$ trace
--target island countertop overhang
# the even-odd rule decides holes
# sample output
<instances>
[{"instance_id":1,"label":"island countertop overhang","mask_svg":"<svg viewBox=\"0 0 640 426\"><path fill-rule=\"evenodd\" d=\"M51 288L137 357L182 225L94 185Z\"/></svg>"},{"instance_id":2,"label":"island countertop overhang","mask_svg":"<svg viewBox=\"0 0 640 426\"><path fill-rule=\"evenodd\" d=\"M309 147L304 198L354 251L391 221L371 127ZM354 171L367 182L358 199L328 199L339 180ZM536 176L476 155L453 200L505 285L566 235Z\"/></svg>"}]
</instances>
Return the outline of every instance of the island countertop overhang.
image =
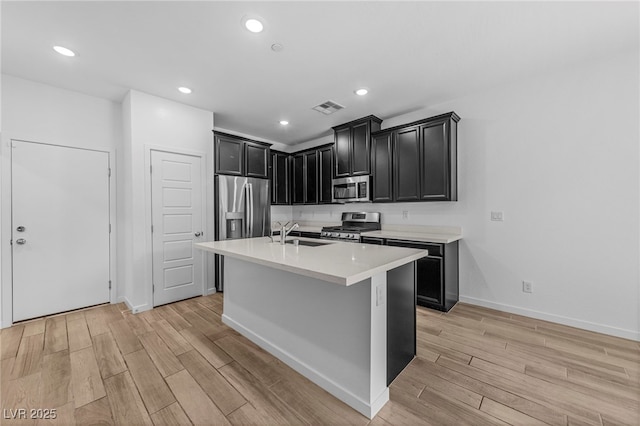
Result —
<instances>
[{"instance_id":1,"label":"island countertop overhang","mask_svg":"<svg viewBox=\"0 0 640 426\"><path fill-rule=\"evenodd\" d=\"M272 242L269 237L254 238L195 243L195 247L206 251L247 261L345 286L351 285L419 259L428 255L427 250L332 241L320 246L313 247L289 244L281 245L278 241ZM302 241L319 241L315 239L297 238Z\"/></svg>"}]
</instances>

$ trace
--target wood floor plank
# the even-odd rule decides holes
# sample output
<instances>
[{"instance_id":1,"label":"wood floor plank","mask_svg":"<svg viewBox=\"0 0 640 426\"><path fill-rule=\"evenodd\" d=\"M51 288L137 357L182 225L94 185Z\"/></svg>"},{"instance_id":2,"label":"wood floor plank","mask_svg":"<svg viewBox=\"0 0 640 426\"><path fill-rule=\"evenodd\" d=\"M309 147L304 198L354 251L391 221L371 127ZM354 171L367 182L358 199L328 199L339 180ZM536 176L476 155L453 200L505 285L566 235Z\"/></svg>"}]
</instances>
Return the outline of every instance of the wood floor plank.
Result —
<instances>
[{"instance_id":1,"label":"wood floor plank","mask_svg":"<svg viewBox=\"0 0 640 426\"><path fill-rule=\"evenodd\" d=\"M439 363L429 362L415 357L402 374L410 377L417 381L425 384L433 380L433 377L438 377L509 406L547 423L551 425L560 426L566 425L567 420L567 416L556 410L551 407L543 405L512 393L497 386L500 383L487 383L454 370L444 367Z\"/></svg>"},{"instance_id":2,"label":"wood floor plank","mask_svg":"<svg viewBox=\"0 0 640 426\"><path fill-rule=\"evenodd\" d=\"M108 316L107 311L101 306L85 311L85 317L90 333L91 337L101 334L105 333L109 331L108 322L107 323Z\"/></svg>"},{"instance_id":3,"label":"wood floor plank","mask_svg":"<svg viewBox=\"0 0 640 426\"><path fill-rule=\"evenodd\" d=\"M397 426L414 426L418 425L433 426L438 426L442 425L429 417L423 417L413 411L408 407L399 402L394 399L392 399L385 404L376 417L380 417L388 423Z\"/></svg>"},{"instance_id":4,"label":"wood floor plank","mask_svg":"<svg viewBox=\"0 0 640 426\"><path fill-rule=\"evenodd\" d=\"M319 402L327 407L341 419L338 423L355 425L361 425L367 422L368 419L348 405L329 394L329 393L285 364L279 360L275 361L279 372L280 371L283 378L270 388L281 400L284 396L276 389L284 388L288 382L290 388L288 390L298 391L303 392L305 396L309 398L308 403L313 404Z\"/></svg>"},{"instance_id":5,"label":"wood floor plank","mask_svg":"<svg viewBox=\"0 0 640 426\"><path fill-rule=\"evenodd\" d=\"M175 399L173 395L149 356L145 350L143 349L125 355L126 362L129 367L130 373L137 387L149 413L154 413L175 402Z\"/></svg>"},{"instance_id":6,"label":"wood floor plank","mask_svg":"<svg viewBox=\"0 0 640 426\"><path fill-rule=\"evenodd\" d=\"M170 323L172 327L179 331L185 328L193 326L187 321L177 312L169 305L166 305L159 308L159 313L166 321Z\"/></svg>"},{"instance_id":7,"label":"wood floor plank","mask_svg":"<svg viewBox=\"0 0 640 426\"><path fill-rule=\"evenodd\" d=\"M227 415L246 403L246 401L238 391L204 358L195 349L178 356L180 360L187 370L213 402L217 405L224 415Z\"/></svg>"},{"instance_id":8,"label":"wood floor plank","mask_svg":"<svg viewBox=\"0 0 640 426\"><path fill-rule=\"evenodd\" d=\"M24 324L24 330L23 335L24 337L44 333L45 331L45 324L46 320L43 318L35 320L25 323Z\"/></svg>"},{"instance_id":9,"label":"wood floor plank","mask_svg":"<svg viewBox=\"0 0 640 426\"><path fill-rule=\"evenodd\" d=\"M44 347L44 334L39 334L22 338L18 351L16 355L11 374L11 378L17 378L29 375L41 370Z\"/></svg>"},{"instance_id":10,"label":"wood floor plank","mask_svg":"<svg viewBox=\"0 0 640 426\"><path fill-rule=\"evenodd\" d=\"M44 356L41 376L42 380L42 395L41 399L43 406L49 408L60 407L74 401L73 391L71 381L71 361L68 348L67 350L59 351Z\"/></svg>"},{"instance_id":11,"label":"wood floor plank","mask_svg":"<svg viewBox=\"0 0 640 426\"><path fill-rule=\"evenodd\" d=\"M543 426L547 424L495 401L488 398L484 398L480 407L481 410L496 418L506 422L512 425Z\"/></svg>"},{"instance_id":12,"label":"wood floor plank","mask_svg":"<svg viewBox=\"0 0 640 426\"><path fill-rule=\"evenodd\" d=\"M67 316L67 325L69 346L69 350L72 352L91 346L92 342L87 324L84 316L71 320Z\"/></svg>"},{"instance_id":13,"label":"wood floor plank","mask_svg":"<svg viewBox=\"0 0 640 426\"><path fill-rule=\"evenodd\" d=\"M20 408L25 410L25 418L16 417L12 418L10 413L11 425L31 425L35 424L35 420L30 418L27 414L33 409L42 408L41 399L41 373L36 373L3 383L3 389L1 397L0 406L5 410L12 410L15 414Z\"/></svg>"},{"instance_id":14,"label":"wood floor plank","mask_svg":"<svg viewBox=\"0 0 640 426\"><path fill-rule=\"evenodd\" d=\"M160 337L169 348L176 356L188 352L192 350L193 348L176 329L172 327L170 323L164 319L162 319L151 324L153 329L157 332Z\"/></svg>"},{"instance_id":15,"label":"wood floor plank","mask_svg":"<svg viewBox=\"0 0 640 426\"><path fill-rule=\"evenodd\" d=\"M114 423L108 398L104 397L88 404L76 409L74 414L77 425L84 425L109 426L114 425Z\"/></svg>"},{"instance_id":16,"label":"wood floor plank","mask_svg":"<svg viewBox=\"0 0 640 426\"><path fill-rule=\"evenodd\" d=\"M163 319L163 318L160 314L158 309L154 308L151 309L137 314L151 325L156 321Z\"/></svg>"},{"instance_id":17,"label":"wood floor plank","mask_svg":"<svg viewBox=\"0 0 640 426\"><path fill-rule=\"evenodd\" d=\"M195 312L193 311L185 311L182 315L187 321L201 333L206 336L208 335L217 333L221 331L221 325L214 324L206 320Z\"/></svg>"},{"instance_id":18,"label":"wood floor plank","mask_svg":"<svg viewBox=\"0 0 640 426\"><path fill-rule=\"evenodd\" d=\"M94 352L93 346L70 353L71 365L71 376L75 407L78 408L84 405L104 397L106 393Z\"/></svg>"},{"instance_id":19,"label":"wood floor plank","mask_svg":"<svg viewBox=\"0 0 640 426\"><path fill-rule=\"evenodd\" d=\"M242 337L238 338L229 336L224 338L216 340L215 344L221 348L237 362L250 372L254 376L267 386L270 386L277 382L281 379L280 375L274 364L275 358L269 355L269 362L265 361L264 355L255 350L249 345L245 343L246 339Z\"/></svg>"},{"instance_id":20,"label":"wood floor plank","mask_svg":"<svg viewBox=\"0 0 640 426\"><path fill-rule=\"evenodd\" d=\"M183 370L166 378L167 383L178 401L194 424L205 424L230 425L228 420L202 389L188 371Z\"/></svg>"},{"instance_id":21,"label":"wood floor plank","mask_svg":"<svg viewBox=\"0 0 640 426\"><path fill-rule=\"evenodd\" d=\"M142 400L128 371L122 373L105 379L105 386L111 408L111 412L116 425L123 425L127 424L138 425L152 425L152 422Z\"/></svg>"},{"instance_id":22,"label":"wood floor plank","mask_svg":"<svg viewBox=\"0 0 640 426\"><path fill-rule=\"evenodd\" d=\"M595 425L600 423L599 415L592 409L576 403L575 399L567 399L564 394L557 391L553 392L544 386L540 387L533 387L522 380L511 380L503 376L497 376L492 372L488 372L469 365L464 365L450 361L445 358L439 358L437 363L450 369L467 375L483 382L493 384L507 391L549 407L554 407L569 415Z\"/></svg>"},{"instance_id":23,"label":"wood floor plank","mask_svg":"<svg viewBox=\"0 0 640 426\"><path fill-rule=\"evenodd\" d=\"M114 339L110 331L93 337L93 341L94 351L102 378L105 379L114 375L119 374L127 370L127 367Z\"/></svg>"},{"instance_id":24,"label":"wood floor plank","mask_svg":"<svg viewBox=\"0 0 640 426\"><path fill-rule=\"evenodd\" d=\"M128 313L124 313L123 316L127 322L129 326L135 335L139 336L153 331L150 325L141 317L137 314Z\"/></svg>"},{"instance_id":25,"label":"wood floor plank","mask_svg":"<svg viewBox=\"0 0 640 426\"><path fill-rule=\"evenodd\" d=\"M214 367L218 369L232 361L232 358L218 346L197 330L193 328L187 328L180 331L182 335L206 360Z\"/></svg>"},{"instance_id":26,"label":"wood floor plank","mask_svg":"<svg viewBox=\"0 0 640 426\"><path fill-rule=\"evenodd\" d=\"M164 377L171 375L183 369L185 369L179 360L159 336L156 332L152 331L152 332L140 335L139 338L143 346L162 375Z\"/></svg>"},{"instance_id":27,"label":"wood floor plank","mask_svg":"<svg viewBox=\"0 0 640 426\"><path fill-rule=\"evenodd\" d=\"M109 327L118 346L122 354L127 354L142 349L143 347L135 333L132 330L128 322L124 319L123 319L109 323Z\"/></svg>"},{"instance_id":28,"label":"wood floor plank","mask_svg":"<svg viewBox=\"0 0 640 426\"><path fill-rule=\"evenodd\" d=\"M192 424L182 408L177 402L174 403L151 415L151 418L155 426L171 426L188 425Z\"/></svg>"},{"instance_id":29,"label":"wood floor plank","mask_svg":"<svg viewBox=\"0 0 640 426\"><path fill-rule=\"evenodd\" d=\"M16 356L19 348L23 333L24 329L24 325L18 325L3 330L1 337L0 352L0 359L4 360L4 359L17 357Z\"/></svg>"},{"instance_id":30,"label":"wood floor plank","mask_svg":"<svg viewBox=\"0 0 640 426\"><path fill-rule=\"evenodd\" d=\"M68 349L67 329L65 316L59 316L46 319L45 327L44 354L49 354L63 350Z\"/></svg>"},{"instance_id":31,"label":"wood floor plank","mask_svg":"<svg viewBox=\"0 0 640 426\"><path fill-rule=\"evenodd\" d=\"M265 420L267 422L273 424L310 424L298 414L288 405L281 400L260 381L235 361L219 369L220 373L238 390L249 403L253 405Z\"/></svg>"}]
</instances>

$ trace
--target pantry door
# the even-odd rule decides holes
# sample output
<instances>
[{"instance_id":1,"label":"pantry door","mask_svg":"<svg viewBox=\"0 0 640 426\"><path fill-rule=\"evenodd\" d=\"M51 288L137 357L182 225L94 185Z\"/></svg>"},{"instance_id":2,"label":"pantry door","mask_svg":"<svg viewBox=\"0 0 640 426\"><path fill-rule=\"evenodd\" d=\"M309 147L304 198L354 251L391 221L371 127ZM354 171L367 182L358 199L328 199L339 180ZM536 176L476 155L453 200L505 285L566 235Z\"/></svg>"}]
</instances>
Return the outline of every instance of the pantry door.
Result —
<instances>
[{"instance_id":1,"label":"pantry door","mask_svg":"<svg viewBox=\"0 0 640 426\"><path fill-rule=\"evenodd\" d=\"M20 141L11 141L12 230L13 278L12 284L13 298L13 322L103 303L109 302L110 284L110 202L109 189L110 181L109 156L107 152Z\"/></svg>"},{"instance_id":2,"label":"pantry door","mask_svg":"<svg viewBox=\"0 0 640 426\"><path fill-rule=\"evenodd\" d=\"M202 252L193 247L194 242L203 241L203 183L201 157L170 152L151 150L152 241L153 251L152 259L153 267L153 305L157 306L203 294L204 273Z\"/></svg>"}]
</instances>

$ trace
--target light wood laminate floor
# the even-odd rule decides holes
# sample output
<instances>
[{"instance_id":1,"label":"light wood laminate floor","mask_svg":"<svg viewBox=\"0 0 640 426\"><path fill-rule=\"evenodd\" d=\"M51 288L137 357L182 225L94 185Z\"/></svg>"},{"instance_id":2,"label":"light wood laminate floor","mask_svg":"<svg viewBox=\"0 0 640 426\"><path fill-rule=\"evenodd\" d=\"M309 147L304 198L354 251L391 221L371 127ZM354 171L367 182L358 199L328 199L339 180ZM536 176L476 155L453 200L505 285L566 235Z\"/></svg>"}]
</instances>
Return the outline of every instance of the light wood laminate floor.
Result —
<instances>
[{"instance_id":1,"label":"light wood laminate floor","mask_svg":"<svg viewBox=\"0 0 640 426\"><path fill-rule=\"evenodd\" d=\"M0 332L2 424L120 424L124 425L207 424L276 424L423 425L500 424L525 425L639 425L640 343L460 303L447 314L418 307L417 334L418 355L390 387L390 400L373 420L367 419L221 323L222 302L221 294L182 301L133 316L123 305L106 305L19 324ZM33 419L9 420L25 408L27 417L44 414L55 408L56 420Z\"/></svg>"}]
</instances>

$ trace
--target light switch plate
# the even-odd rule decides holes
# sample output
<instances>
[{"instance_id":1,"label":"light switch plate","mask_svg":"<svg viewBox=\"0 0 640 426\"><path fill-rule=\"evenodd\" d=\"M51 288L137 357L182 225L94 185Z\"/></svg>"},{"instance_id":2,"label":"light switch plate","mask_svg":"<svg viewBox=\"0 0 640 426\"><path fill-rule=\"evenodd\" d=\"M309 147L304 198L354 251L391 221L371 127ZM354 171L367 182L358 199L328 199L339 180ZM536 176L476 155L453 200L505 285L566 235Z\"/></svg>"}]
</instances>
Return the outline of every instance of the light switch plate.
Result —
<instances>
[{"instance_id":1,"label":"light switch plate","mask_svg":"<svg viewBox=\"0 0 640 426\"><path fill-rule=\"evenodd\" d=\"M502 221L504 220L504 216L502 211L491 211L491 216L490 216L492 221Z\"/></svg>"}]
</instances>

